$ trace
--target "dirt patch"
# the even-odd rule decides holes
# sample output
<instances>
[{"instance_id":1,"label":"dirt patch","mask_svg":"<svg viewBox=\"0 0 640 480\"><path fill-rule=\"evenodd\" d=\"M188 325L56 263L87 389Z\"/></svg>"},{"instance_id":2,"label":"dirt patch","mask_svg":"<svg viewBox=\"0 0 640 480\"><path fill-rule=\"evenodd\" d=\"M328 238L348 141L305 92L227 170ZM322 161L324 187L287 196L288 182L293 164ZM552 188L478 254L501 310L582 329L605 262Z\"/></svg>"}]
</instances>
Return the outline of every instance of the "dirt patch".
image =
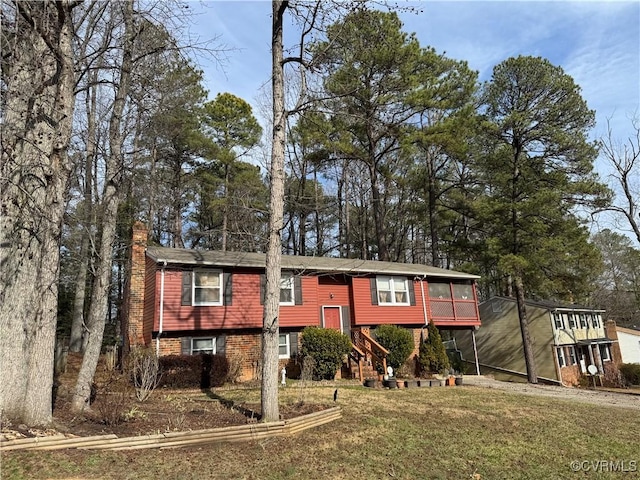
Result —
<instances>
[{"instance_id":1,"label":"dirt patch","mask_svg":"<svg viewBox=\"0 0 640 480\"><path fill-rule=\"evenodd\" d=\"M225 398L225 389L189 390L156 389L146 401L140 402L136 399L133 387L123 378L99 365L96 377L96 396L89 409L79 415L71 411L71 401L81 357L70 354L67 370L58 380L53 413L53 423L48 429L35 429L5 421L2 425L2 438L8 440L19 438L61 434L84 437L111 434L124 437L183 431L189 431L234 426L257 422L260 418L260 404L235 401ZM279 406L282 420L329 408L325 405L306 403Z\"/></svg>"}]
</instances>

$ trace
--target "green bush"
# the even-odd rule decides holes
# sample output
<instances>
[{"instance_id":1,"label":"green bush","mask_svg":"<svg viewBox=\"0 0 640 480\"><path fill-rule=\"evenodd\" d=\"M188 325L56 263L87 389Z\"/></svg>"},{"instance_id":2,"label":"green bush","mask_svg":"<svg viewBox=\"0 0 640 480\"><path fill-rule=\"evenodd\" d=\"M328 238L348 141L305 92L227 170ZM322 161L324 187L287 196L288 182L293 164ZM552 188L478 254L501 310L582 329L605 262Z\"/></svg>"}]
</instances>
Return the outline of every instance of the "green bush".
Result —
<instances>
[{"instance_id":1,"label":"green bush","mask_svg":"<svg viewBox=\"0 0 640 480\"><path fill-rule=\"evenodd\" d=\"M419 361L421 373L425 374L444 373L449 370L450 364L445 347L437 327L431 321L428 326L428 336L421 344L419 350Z\"/></svg>"},{"instance_id":2,"label":"green bush","mask_svg":"<svg viewBox=\"0 0 640 480\"><path fill-rule=\"evenodd\" d=\"M342 364L345 355L349 353L352 347L351 341L348 336L336 330L317 327L306 327L302 332L302 340L301 353L303 357L311 356L314 360L313 379L333 379L338 369Z\"/></svg>"},{"instance_id":3,"label":"green bush","mask_svg":"<svg viewBox=\"0 0 640 480\"><path fill-rule=\"evenodd\" d=\"M374 336L378 342L389 351L387 358L387 364L397 371L408 359L414 349L414 341L412 332L404 328L394 325L380 325L374 331Z\"/></svg>"},{"instance_id":4,"label":"green bush","mask_svg":"<svg viewBox=\"0 0 640 480\"><path fill-rule=\"evenodd\" d=\"M640 385L640 364L620 364L619 370L624 379L625 383L629 385Z\"/></svg>"}]
</instances>

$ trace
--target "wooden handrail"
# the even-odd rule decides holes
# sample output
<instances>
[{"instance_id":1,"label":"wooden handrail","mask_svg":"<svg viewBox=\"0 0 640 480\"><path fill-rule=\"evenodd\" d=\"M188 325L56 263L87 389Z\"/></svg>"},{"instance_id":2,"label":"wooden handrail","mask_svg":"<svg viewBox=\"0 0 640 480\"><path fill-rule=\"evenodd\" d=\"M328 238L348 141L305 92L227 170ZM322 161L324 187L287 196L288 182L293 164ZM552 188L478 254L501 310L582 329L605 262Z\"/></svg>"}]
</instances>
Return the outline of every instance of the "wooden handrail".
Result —
<instances>
[{"instance_id":1,"label":"wooden handrail","mask_svg":"<svg viewBox=\"0 0 640 480\"><path fill-rule=\"evenodd\" d=\"M389 351L367 334L361 330L352 330L352 343L355 349L367 359L373 359L382 364L384 373L387 368L386 356L388 355Z\"/></svg>"}]
</instances>

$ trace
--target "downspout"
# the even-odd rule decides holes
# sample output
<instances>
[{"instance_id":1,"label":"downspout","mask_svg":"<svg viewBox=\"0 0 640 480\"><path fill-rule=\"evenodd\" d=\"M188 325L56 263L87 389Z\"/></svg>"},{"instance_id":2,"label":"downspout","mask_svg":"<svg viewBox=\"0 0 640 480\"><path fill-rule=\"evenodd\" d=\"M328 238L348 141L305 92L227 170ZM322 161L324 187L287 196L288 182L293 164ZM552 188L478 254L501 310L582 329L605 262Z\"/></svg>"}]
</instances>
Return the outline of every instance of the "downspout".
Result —
<instances>
[{"instance_id":1,"label":"downspout","mask_svg":"<svg viewBox=\"0 0 640 480\"><path fill-rule=\"evenodd\" d=\"M424 323L423 327L421 329L421 334L423 341L424 339L424 328L428 326L428 318L427 314L425 296L423 283L427 275L423 275L421 279L418 277L416 277L420 282L423 309Z\"/></svg>"},{"instance_id":2,"label":"downspout","mask_svg":"<svg viewBox=\"0 0 640 480\"><path fill-rule=\"evenodd\" d=\"M159 303L159 329L158 333L156 337L156 356L159 357L160 355L160 338L163 332L163 317L164 295L165 273L165 269L167 265L167 261L163 261L161 268L160 296Z\"/></svg>"}]
</instances>

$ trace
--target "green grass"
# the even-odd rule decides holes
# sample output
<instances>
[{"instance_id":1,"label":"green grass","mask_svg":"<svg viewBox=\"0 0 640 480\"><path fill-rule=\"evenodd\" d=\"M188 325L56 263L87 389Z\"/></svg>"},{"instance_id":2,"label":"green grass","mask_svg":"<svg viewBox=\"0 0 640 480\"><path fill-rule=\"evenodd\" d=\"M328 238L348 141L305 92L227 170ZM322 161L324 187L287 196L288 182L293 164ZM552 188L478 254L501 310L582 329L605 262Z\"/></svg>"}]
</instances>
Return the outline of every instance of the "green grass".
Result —
<instances>
[{"instance_id":1,"label":"green grass","mask_svg":"<svg viewBox=\"0 0 640 480\"><path fill-rule=\"evenodd\" d=\"M67 478L100 479L271 479L546 479L585 477L592 478L636 478L640 473L598 472L572 472L571 461L594 461L605 460L630 462L635 461L640 469L640 410L598 406L571 401L521 395L473 387L451 388L427 388L388 391L345 386L340 388L338 404L343 408L343 419L295 436L259 442L165 450L144 450L132 452L11 452L3 454L0 479L58 479ZM311 387L306 392L306 402L332 403L334 387ZM220 394L237 402L259 402L259 390L225 390ZM298 400L300 392L295 386L281 390L281 403L290 405Z\"/></svg>"}]
</instances>

